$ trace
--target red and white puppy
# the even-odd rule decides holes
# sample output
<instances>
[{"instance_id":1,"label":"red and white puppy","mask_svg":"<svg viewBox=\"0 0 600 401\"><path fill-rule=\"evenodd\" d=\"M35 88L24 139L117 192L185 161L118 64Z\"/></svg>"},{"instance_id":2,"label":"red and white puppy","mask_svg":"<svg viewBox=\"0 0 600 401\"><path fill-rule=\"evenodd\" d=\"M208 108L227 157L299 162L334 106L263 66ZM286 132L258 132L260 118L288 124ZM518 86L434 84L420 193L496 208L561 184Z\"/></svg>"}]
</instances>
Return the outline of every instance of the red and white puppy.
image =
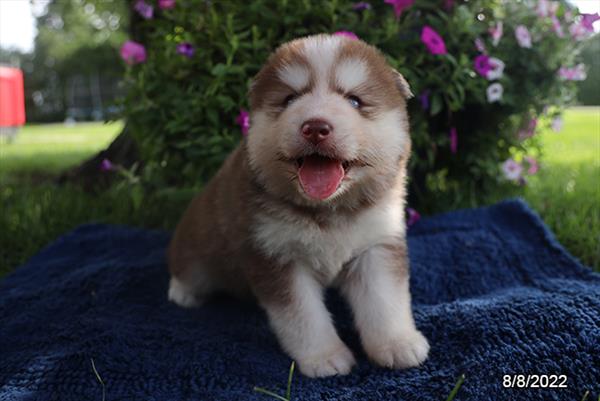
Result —
<instances>
[{"instance_id":1,"label":"red and white puppy","mask_svg":"<svg viewBox=\"0 0 600 401\"><path fill-rule=\"evenodd\" d=\"M295 40L279 47L257 75L250 89L251 126L247 139L231 154L203 192L192 201L176 230L169 249L169 266L172 277L168 294L170 300L182 306L198 306L212 292L225 291L238 295L253 294L265 311L283 349L297 362L302 373L314 377L349 373L355 362L353 354L338 336L323 300L324 287L335 285L350 303L365 352L378 365L393 368L405 368L419 365L426 359L429 349L428 340L417 330L412 316L404 216L406 165L411 151L405 100L412 95L404 78L389 66L379 51L363 42L339 36L319 35Z\"/></svg>"}]
</instances>

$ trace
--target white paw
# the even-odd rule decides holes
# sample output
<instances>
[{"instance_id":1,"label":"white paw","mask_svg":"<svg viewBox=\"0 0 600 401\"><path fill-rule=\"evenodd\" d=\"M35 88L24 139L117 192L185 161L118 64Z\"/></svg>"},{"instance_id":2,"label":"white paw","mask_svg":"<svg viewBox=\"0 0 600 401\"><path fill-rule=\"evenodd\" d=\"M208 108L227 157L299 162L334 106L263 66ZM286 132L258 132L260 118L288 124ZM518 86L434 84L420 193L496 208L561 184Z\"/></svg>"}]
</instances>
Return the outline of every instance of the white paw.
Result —
<instances>
[{"instance_id":1,"label":"white paw","mask_svg":"<svg viewBox=\"0 0 600 401\"><path fill-rule=\"evenodd\" d=\"M191 291L181 282L177 279L173 277L170 282L168 293L168 299L173 302L180 306L187 308L199 307L202 303L195 294Z\"/></svg>"},{"instance_id":2,"label":"white paw","mask_svg":"<svg viewBox=\"0 0 600 401\"><path fill-rule=\"evenodd\" d=\"M305 375L312 378L319 377L324 377L336 375L344 375L349 373L356 362L352 352L342 342L338 347L328 352L324 352L298 361L300 371Z\"/></svg>"},{"instance_id":3,"label":"white paw","mask_svg":"<svg viewBox=\"0 0 600 401\"><path fill-rule=\"evenodd\" d=\"M365 350L372 360L381 366L396 369L413 367L418 366L426 360L430 348L427 339L417 330L411 330L400 333L385 340L368 345L370 346L365 345Z\"/></svg>"}]
</instances>

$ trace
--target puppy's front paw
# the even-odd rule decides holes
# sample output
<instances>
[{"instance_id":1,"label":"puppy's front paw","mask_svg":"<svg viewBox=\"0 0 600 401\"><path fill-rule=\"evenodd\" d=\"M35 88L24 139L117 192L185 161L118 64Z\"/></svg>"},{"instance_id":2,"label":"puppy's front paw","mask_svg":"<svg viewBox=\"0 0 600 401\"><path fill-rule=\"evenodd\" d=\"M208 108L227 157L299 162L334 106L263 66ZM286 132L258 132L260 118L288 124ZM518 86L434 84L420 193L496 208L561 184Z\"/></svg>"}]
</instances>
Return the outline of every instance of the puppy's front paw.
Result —
<instances>
[{"instance_id":1,"label":"puppy's front paw","mask_svg":"<svg viewBox=\"0 0 600 401\"><path fill-rule=\"evenodd\" d=\"M300 371L305 375L309 377L324 377L336 375L344 375L349 373L355 364L355 359L351 351L342 343L337 347L330 351L317 354L308 358L299 360L298 363Z\"/></svg>"},{"instance_id":2,"label":"puppy's front paw","mask_svg":"<svg viewBox=\"0 0 600 401\"><path fill-rule=\"evenodd\" d=\"M170 282L168 293L168 299L173 302L180 306L187 308L199 307L202 303L200 299L186 286L182 282L175 278L172 278Z\"/></svg>"},{"instance_id":3,"label":"puppy's front paw","mask_svg":"<svg viewBox=\"0 0 600 401\"><path fill-rule=\"evenodd\" d=\"M365 346L365 350L371 359L378 364L384 367L397 369L414 367L419 365L426 360L430 348L427 340L419 330L411 330L399 333L384 340L385 341L374 342Z\"/></svg>"}]
</instances>

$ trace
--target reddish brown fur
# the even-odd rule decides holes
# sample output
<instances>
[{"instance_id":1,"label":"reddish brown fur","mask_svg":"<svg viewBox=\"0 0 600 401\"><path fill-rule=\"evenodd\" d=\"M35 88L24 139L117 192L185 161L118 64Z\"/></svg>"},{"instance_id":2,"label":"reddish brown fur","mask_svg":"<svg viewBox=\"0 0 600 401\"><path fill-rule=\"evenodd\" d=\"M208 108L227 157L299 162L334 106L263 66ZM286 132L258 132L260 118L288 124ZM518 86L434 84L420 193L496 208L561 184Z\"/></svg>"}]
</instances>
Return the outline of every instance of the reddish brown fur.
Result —
<instances>
[{"instance_id":1,"label":"reddish brown fur","mask_svg":"<svg viewBox=\"0 0 600 401\"><path fill-rule=\"evenodd\" d=\"M204 269L217 284L217 288L239 295L253 293L264 303L291 303L288 290L289 270L257 248L250 240L254 216L258 210L290 220L299 219L312 222L326 231L331 219L347 217L373 205L388 191L394 191L400 203L404 196L405 171L410 148L406 149L396 164L380 166L362 185L353 187L333 202L323 205L311 203L289 190L287 181L276 182L261 180L257 171L251 168L245 143L236 148L201 194L194 199L184 214L175 232L168 251L169 268L172 275L184 281L190 278L196 269ZM369 84L359 90L367 103L378 109L405 108L405 102L410 92L404 79L387 65L382 54L374 48L358 42L347 41L342 48L337 61L350 57L365 59L371 76ZM302 43L295 41L280 47L256 77L249 94L251 109L275 109L290 89L277 77L277 69L290 62L304 64L310 70L310 65L301 53ZM264 170L289 169L287 162L274 158L264 164ZM404 129L408 133L408 121L404 120Z\"/></svg>"}]
</instances>

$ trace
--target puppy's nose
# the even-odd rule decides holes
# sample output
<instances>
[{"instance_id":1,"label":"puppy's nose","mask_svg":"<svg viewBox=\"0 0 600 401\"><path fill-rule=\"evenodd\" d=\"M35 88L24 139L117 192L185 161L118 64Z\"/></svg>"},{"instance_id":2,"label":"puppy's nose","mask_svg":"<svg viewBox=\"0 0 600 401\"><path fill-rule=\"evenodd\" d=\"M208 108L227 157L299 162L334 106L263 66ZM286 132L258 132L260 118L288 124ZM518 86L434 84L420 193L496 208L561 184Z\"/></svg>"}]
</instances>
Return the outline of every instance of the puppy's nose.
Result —
<instances>
[{"instance_id":1,"label":"puppy's nose","mask_svg":"<svg viewBox=\"0 0 600 401\"><path fill-rule=\"evenodd\" d=\"M333 130L332 126L327 122L323 120L317 119L312 119L304 122L301 128L301 133L304 138L315 145L326 139L330 134Z\"/></svg>"}]
</instances>

